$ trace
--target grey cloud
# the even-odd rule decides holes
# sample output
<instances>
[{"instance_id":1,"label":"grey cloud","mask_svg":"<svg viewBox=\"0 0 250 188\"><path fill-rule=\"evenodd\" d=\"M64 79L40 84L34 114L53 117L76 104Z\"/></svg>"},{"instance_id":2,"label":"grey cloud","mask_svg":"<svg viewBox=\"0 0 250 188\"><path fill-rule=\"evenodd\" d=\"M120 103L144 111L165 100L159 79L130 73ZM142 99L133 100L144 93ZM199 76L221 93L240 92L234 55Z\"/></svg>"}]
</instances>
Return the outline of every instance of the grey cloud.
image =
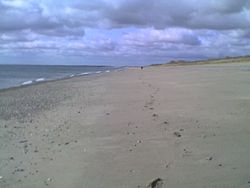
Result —
<instances>
[{"instance_id":1,"label":"grey cloud","mask_svg":"<svg viewBox=\"0 0 250 188\"><path fill-rule=\"evenodd\" d=\"M34 1L30 0L24 1L24 7L13 7L3 4L4 0L0 0L0 11L1 15L0 26L0 31L6 31L27 29L38 30L38 29L49 30L54 29L59 30L65 26L70 28L85 27L101 28L99 27L119 28L131 26L138 27L153 27L159 29L163 29L169 27L179 27L195 29L217 29L250 28L250 2L247 0L228 0L212 1L208 0L204 1L196 0L169 0L125 0L121 0L114 3L102 0L84 1L77 0L71 1L62 0L60 1L56 0L52 2L48 0L42 1Z\"/></svg>"},{"instance_id":2,"label":"grey cloud","mask_svg":"<svg viewBox=\"0 0 250 188\"><path fill-rule=\"evenodd\" d=\"M17 8L13 8L11 9L5 10L1 12L0 27L0 31L8 32L11 31L29 29L48 29L55 28L61 25L57 20L49 17L44 17L41 12L42 11L36 11L26 10Z\"/></svg>"},{"instance_id":3,"label":"grey cloud","mask_svg":"<svg viewBox=\"0 0 250 188\"><path fill-rule=\"evenodd\" d=\"M5 5L0 1L0 7L4 7L0 9L1 16L0 23L0 32L5 33L16 31L31 30L32 32L36 32L40 34L52 36L65 36L69 35L76 36L84 36L84 31L81 25L82 25L79 19L75 19L69 18L60 11L63 7L62 6L57 9L52 9L52 7L48 7L43 5L37 2L26 1L27 5L23 7L22 6L18 7L13 7Z\"/></svg>"},{"instance_id":4,"label":"grey cloud","mask_svg":"<svg viewBox=\"0 0 250 188\"><path fill-rule=\"evenodd\" d=\"M209 1L191 0L187 1L183 0L178 1L172 0L164 1L166 0L160 0L156 1L152 0L130 0L126 1L123 1L119 6L105 11L104 15L108 17L111 23L111 27L124 27L128 26L153 27L162 29L168 27L181 27L197 29L221 29L244 28L250 28L250 22L249 18L246 13L246 12L250 13L249 5L249 1L245 0L241 0L237 1L233 0Z\"/></svg>"},{"instance_id":5,"label":"grey cloud","mask_svg":"<svg viewBox=\"0 0 250 188\"><path fill-rule=\"evenodd\" d=\"M175 1L169 0L171 1L167 1L159 0L161 1L147 0L144 1L140 0L129 0L127 1L123 1L119 6L112 9L106 10L105 14L111 22L111 26L118 27L129 26L131 25L148 27L152 26L156 28L165 28L171 25L177 25L176 21L181 23L185 23L191 15L193 8L183 0L177 7Z\"/></svg>"},{"instance_id":6,"label":"grey cloud","mask_svg":"<svg viewBox=\"0 0 250 188\"><path fill-rule=\"evenodd\" d=\"M34 29L34 32L40 34L49 36L60 37L65 37L69 36L80 37L84 36L85 32L83 28L71 28L64 26L60 27L58 27L54 29L55 28L51 29Z\"/></svg>"},{"instance_id":7,"label":"grey cloud","mask_svg":"<svg viewBox=\"0 0 250 188\"><path fill-rule=\"evenodd\" d=\"M198 35L190 30L177 28L173 28L171 29L160 30L152 29L144 29L138 32L125 35L123 38L123 43L128 45L135 46L165 46L170 44L187 45L197 45L197 46L201 45L201 42L198 36Z\"/></svg>"},{"instance_id":8,"label":"grey cloud","mask_svg":"<svg viewBox=\"0 0 250 188\"><path fill-rule=\"evenodd\" d=\"M94 0L88 1L74 0L76 1L72 1L69 5L69 7L74 8L72 9L77 9L87 11L96 11L100 10L98 11L105 9L109 9L109 8L111 5L106 2L105 2L101 0Z\"/></svg>"},{"instance_id":9,"label":"grey cloud","mask_svg":"<svg viewBox=\"0 0 250 188\"><path fill-rule=\"evenodd\" d=\"M23 31L25 32L15 32L7 33L3 33L1 34L0 32L0 43L4 43L19 42L27 42L34 41L38 38L37 37L33 35L28 31Z\"/></svg>"},{"instance_id":10,"label":"grey cloud","mask_svg":"<svg viewBox=\"0 0 250 188\"><path fill-rule=\"evenodd\" d=\"M248 30L246 30L240 31L240 37L242 37L244 39L250 39L250 29Z\"/></svg>"},{"instance_id":11,"label":"grey cloud","mask_svg":"<svg viewBox=\"0 0 250 188\"><path fill-rule=\"evenodd\" d=\"M191 58L214 57L224 56L229 54L234 55L242 55L248 53L250 40L250 0L186 0L149 0L119 0L115 1L101 0L71 0L45 0L41 1L31 0L20 1L14 0L0 0L0 47L1 51L17 53L30 52L34 52L55 53L63 55L67 54L85 56L132 56L139 57L146 56L150 59L159 58L163 59L168 57L177 58ZM96 38L91 34L85 32L85 28L100 29L100 35L103 28L110 30L110 33L106 32L107 36L102 38ZM132 31L128 29L127 34L120 34L112 39L112 32L114 28L118 29L129 28L136 28ZM88 34L92 37L88 39Z\"/></svg>"},{"instance_id":12,"label":"grey cloud","mask_svg":"<svg viewBox=\"0 0 250 188\"><path fill-rule=\"evenodd\" d=\"M250 37L248 40L247 38L243 39L245 32L244 30L215 31L213 30L197 30L190 33L188 29L181 32L176 31L180 36L174 36L174 31L170 32L171 39L169 41L168 38L161 37L150 39L150 35L147 35L147 40L139 35L133 35L126 39L120 46L123 46L123 51L121 54L127 53L130 54L134 54L158 56L177 57L185 59L195 59L200 58L223 57L231 55L231 56L244 55L249 53L249 49ZM161 36L167 36L167 32L161 31ZM195 45L193 45L193 39L194 41L198 40L200 42L194 42ZM150 33L149 31L145 33Z\"/></svg>"},{"instance_id":13,"label":"grey cloud","mask_svg":"<svg viewBox=\"0 0 250 188\"><path fill-rule=\"evenodd\" d=\"M213 12L214 11L218 13L218 12L222 14L228 14L241 12L244 8L249 8L249 4L250 5L248 0L236 0L238 1L232 0L221 0L219 1L214 1L213 4L211 11Z\"/></svg>"}]
</instances>

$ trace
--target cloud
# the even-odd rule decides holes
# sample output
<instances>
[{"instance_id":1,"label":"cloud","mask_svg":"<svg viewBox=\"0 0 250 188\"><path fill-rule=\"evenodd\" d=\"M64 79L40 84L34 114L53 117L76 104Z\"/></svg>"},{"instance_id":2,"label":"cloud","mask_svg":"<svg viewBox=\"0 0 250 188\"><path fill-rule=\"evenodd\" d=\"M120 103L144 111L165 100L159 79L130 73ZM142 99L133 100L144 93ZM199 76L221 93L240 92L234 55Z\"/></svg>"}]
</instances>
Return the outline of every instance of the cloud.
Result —
<instances>
[{"instance_id":1,"label":"cloud","mask_svg":"<svg viewBox=\"0 0 250 188\"><path fill-rule=\"evenodd\" d=\"M36 33L43 35L58 37L65 37L69 36L80 37L84 36L85 33L84 28L72 28L74 29L64 26L60 26L62 27L59 27L51 29L34 29L33 31Z\"/></svg>"},{"instance_id":2,"label":"cloud","mask_svg":"<svg viewBox=\"0 0 250 188\"><path fill-rule=\"evenodd\" d=\"M12 32L0 34L0 43L5 43L16 42L20 42L35 41L37 38L37 36L33 34L28 31L24 31L20 32Z\"/></svg>"},{"instance_id":3,"label":"cloud","mask_svg":"<svg viewBox=\"0 0 250 188\"><path fill-rule=\"evenodd\" d=\"M161 60L169 58L185 58L194 59L212 57L218 57L230 55L243 55L249 53L250 47L250 0L222 0L218 1L214 0L178 0L156 0L94 0L90 1L74 0L70 1L66 0L0 0L0 53L17 54L21 55L27 53L57 54L62 57L71 56L83 57L90 56L92 60L96 57L104 57L111 60L118 56L139 59Z\"/></svg>"},{"instance_id":4,"label":"cloud","mask_svg":"<svg viewBox=\"0 0 250 188\"><path fill-rule=\"evenodd\" d=\"M160 0L156 1L152 0L127 0L115 7L106 10L104 14L109 18L111 27L124 27L129 26L150 27L154 27L159 29L163 29L167 27L181 27L195 29L222 29L245 28L250 28L249 12L250 2L247 0L241 0L237 1L231 0L225 0L217 1L213 0L209 1L189 0L181 0L177 2L174 0Z\"/></svg>"},{"instance_id":5,"label":"cloud","mask_svg":"<svg viewBox=\"0 0 250 188\"><path fill-rule=\"evenodd\" d=\"M82 27L105 28L140 27L153 27L159 29L163 29L173 27L180 27L194 29L219 29L219 30L239 28L250 28L250 2L247 0L219 0L221 1L209 0L202 1L196 0L181 0L177 2L174 0L157 0L119 0L114 2L101 0L86 1L74 0L75 1L58 0L52 1L46 0L42 1L28 0L0 0L0 7L1 18L0 23L0 30L4 31L28 29L36 30L41 29L51 29L63 27L74 28Z\"/></svg>"},{"instance_id":6,"label":"cloud","mask_svg":"<svg viewBox=\"0 0 250 188\"><path fill-rule=\"evenodd\" d=\"M70 13L68 9L59 3L57 8L54 3L52 7L48 1L33 1L29 0L25 1L21 0L2 0L0 3L0 12L1 16L0 23L0 32L3 33L17 31L30 30L33 32L46 35L55 36L65 36L70 35L75 36L84 35L84 24L81 23L81 17L77 17L77 15Z\"/></svg>"},{"instance_id":7,"label":"cloud","mask_svg":"<svg viewBox=\"0 0 250 188\"><path fill-rule=\"evenodd\" d=\"M158 30L154 29L150 28L152 29L144 29L137 31L139 32L124 35L123 40L127 43L136 43L140 44L141 43L149 45L153 45L155 43L167 44L169 43L178 44L193 45L197 45L201 44L199 39L192 30L176 28L162 30Z\"/></svg>"}]
</instances>

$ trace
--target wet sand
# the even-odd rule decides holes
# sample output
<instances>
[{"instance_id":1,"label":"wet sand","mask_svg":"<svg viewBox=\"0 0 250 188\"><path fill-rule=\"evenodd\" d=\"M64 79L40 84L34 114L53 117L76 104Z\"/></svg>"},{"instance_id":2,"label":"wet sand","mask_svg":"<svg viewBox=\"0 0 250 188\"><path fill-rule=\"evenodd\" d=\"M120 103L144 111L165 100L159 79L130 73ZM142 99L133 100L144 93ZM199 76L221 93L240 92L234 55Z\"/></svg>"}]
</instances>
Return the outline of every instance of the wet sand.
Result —
<instances>
[{"instance_id":1,"label":"wet sand","mask_svg":"<svg viewBox=\"0 0 250 188\"><path fill-rule=\"evenodd\" d=\"M101 75L75 78L8 90L0 92L0 188L40 188L44 187L59 188L134 188L143 187L202 188L219 187L234 188L250 186L250 123L250 64L245 63L235 64L153 67L149 67L142 70L133 68L118 72L105 73Z\"/></svg>"}]
</instances>

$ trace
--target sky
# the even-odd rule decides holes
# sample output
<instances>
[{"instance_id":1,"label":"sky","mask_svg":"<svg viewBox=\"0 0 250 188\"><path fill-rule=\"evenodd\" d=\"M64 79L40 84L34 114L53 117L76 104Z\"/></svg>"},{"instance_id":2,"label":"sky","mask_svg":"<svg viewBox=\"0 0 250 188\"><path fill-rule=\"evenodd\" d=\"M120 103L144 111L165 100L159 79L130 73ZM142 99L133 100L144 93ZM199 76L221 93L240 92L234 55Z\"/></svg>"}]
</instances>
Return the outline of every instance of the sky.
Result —
<instances>
[{"instance_id":1,"label":"sky","mask_svg":"<svg viewBox=\"0 0 250 188\"><path fill-rule=\"evenodd\" d=\"M0 0L0 64L61 64L74 65L78 64L99 65L112 65L116 66L127 65L143 65L169 62L167 61L180 59L193 60L231 56L250 55L250 0L244 0Z\"/></svg>"}]
</instances>

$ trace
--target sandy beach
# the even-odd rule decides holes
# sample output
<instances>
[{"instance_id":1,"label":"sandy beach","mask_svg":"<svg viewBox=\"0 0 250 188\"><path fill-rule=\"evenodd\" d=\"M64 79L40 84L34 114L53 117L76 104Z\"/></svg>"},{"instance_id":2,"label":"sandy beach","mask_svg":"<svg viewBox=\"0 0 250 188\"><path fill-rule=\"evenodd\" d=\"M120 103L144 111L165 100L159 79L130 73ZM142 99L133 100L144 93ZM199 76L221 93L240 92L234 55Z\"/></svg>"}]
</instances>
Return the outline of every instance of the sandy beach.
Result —
<instances>
[{"instance_id":1,"label":"sandy beach","mask_svg":"<svg viewBox=\"0 0 250 188\"><path fill-rule=\"evenodd\" d=\"M250 188L250 182L250 63L232 63L230 64L208 65L172 66L147 67L142 70L134 68L91 76L79 77L0 91L0 188L7 188L133 188L160 187L169 188Z\"/></svg>"}]
</instances>

